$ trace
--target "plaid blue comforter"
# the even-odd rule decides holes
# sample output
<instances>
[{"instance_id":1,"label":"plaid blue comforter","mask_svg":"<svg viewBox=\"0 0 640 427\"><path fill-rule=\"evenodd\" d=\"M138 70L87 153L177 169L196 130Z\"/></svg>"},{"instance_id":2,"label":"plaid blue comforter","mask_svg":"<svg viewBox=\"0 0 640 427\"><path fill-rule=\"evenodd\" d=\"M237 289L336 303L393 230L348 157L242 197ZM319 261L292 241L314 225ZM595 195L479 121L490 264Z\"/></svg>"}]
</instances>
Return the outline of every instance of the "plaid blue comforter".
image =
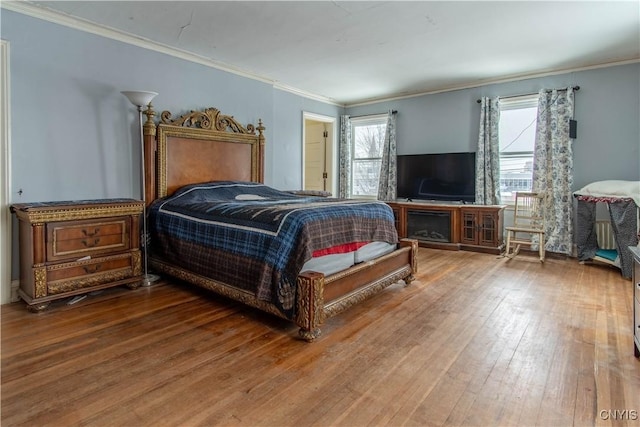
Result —
<instances>
[{"instance_id":1,"label":"plaid blue comforter","mask_svg":"<svg viewBox=\"0 0 640 427\"><path fill-rule=\"evenodd\" d=\"M398 240L393 213L384 202L347 200L319 197L305 197L277 190L259 183L225 181L186 186L169 197L154 202L149 210L149 228L151 235L151 249L154 255L194 272L252 292L260 299L272 302L289 319L295 316L296 280L304 263L311 258L314 251L355 242L383 241L394 244Z\"/></svg>"}]
</instances>

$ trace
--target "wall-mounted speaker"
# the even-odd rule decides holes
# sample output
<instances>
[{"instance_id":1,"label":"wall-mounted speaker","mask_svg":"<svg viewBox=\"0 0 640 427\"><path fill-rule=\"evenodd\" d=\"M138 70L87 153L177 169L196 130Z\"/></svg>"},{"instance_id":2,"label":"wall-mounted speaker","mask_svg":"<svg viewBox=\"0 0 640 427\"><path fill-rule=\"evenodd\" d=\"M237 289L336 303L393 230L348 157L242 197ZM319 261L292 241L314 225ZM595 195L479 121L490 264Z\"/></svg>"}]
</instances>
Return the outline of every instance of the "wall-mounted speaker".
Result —
<instances>
[{"instance_id":1,"label":"wall-mounted speaker","mask_svg":"<svg viewBox=\"0 0 640 427\"><path fill-rule=\"evenodd\" d=\"M577 121L575 120L569 120L569 137L573 139L575 139L577 136Z\"/></svg>"}]
</instances>

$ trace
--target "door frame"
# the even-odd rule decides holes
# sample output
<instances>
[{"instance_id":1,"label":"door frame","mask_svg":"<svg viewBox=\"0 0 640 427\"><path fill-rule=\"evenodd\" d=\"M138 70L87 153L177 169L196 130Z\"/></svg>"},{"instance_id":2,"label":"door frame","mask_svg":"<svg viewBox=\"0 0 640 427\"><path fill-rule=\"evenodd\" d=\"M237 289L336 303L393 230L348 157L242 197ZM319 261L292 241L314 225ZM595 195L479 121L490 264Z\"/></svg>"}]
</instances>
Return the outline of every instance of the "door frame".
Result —
<instances>
[{"instance_id":1,"label":"door frame","mask_svg":"<svg viewBox=\"0 0 640 427\"><path fill-rule=\"evenodd\" d=\"M9 207L11 190L10 129L10 114L9 41L0 40L0 86L0 183L0 228L0 304L6 304L12 301L12 247L11 243L12 225Z\"/></svg>"},{"instance_id":2,"label":"door frame","mask_svg":"<svg viewBox=\"0 0 640 427\"><path fill-rule=\"evenodd\" d=\"M337 121L336 117L329 116L303 111L302 114L302 141L301 176L301 189L304 189L305 183L305 166L306 130L306 120L325 123L330 125L331 141L332 141L331 148L331 168L332 172L331 181L331 188L327 190L330 191L335 198L336 198L338 186L337 188L338 175L337 171L338 165L338 152L337 129L336 125Z\"/></svg>"}]
</instances>

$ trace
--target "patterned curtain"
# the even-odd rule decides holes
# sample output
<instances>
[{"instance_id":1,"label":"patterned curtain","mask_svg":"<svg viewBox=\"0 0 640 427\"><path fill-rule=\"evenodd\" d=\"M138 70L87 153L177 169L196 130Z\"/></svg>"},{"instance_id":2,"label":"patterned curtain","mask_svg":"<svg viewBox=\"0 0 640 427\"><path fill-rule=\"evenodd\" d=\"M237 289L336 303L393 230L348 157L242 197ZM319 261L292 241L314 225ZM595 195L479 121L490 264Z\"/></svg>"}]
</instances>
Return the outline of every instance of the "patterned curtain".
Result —
<instances>
[{"instance_id":1,"label":"patterned curtain","mask_svg":"<svg viewBox=\"0 0 640 427\"><path fill-rule=\"evenodd\" d=\"M633 200L623 200L623 201L608 204L610 217L620 260L620 266L623 277L630 279L632 278L633 264L633 256L628 246L638 246L637 219L637 206Z\"/></svg>"},{"instance_id":2,"label":"patterned curtain","mask_svg":"<svg viewBox=\"0 0 640 427\"><path fill-rule=\"evenodd\" d=\"M590 260L595 256L598 249L597 236L595 225L596 223L596 203L589 202L578 199L577 204L576 221L577 233L575 237L576 241L577 253L578 261L585 261Z\"/></svg>"},{"instance_id":3,"label":"patterned curtain","mask_svg":"<svg viewBox=\"0 0 640 427\"><path fill-rule=\"evenodd\" d=\"M351 152L352 148L351 137L351 123L350 116L342 114L340 124L339 157L339 181L338 198L348 198L351 193Z\"/></svg>"},{"instance_id":4,"label":"patterned curtain","mask_svg":"<svg viewBox=\"0 0 640 427\"><path fill-rule=\"evenodd\" d=\"M395 113L389 110L387 120L380 172L378 190L378 200L387 201L396 201L397 164L396 149L396 123Z\"/></svg>"},{"instance_id":5,"label":"patterned curtain","mask_svg":"<svg viewBox=\"0 0 640 427\"><path fill-rule=\"evenodd\" d=\"M499 182L500 178L499 129L498 125L500 113L499 106L499 98L491 98L483 97L481 100L481 112L478 145L476 155L476 186L475 193L476 203L489 205L498 204L500 200L500 186Z\"/></svg>"},{"instance_id":6,"label":"patterned curtain","mask_svg":"<svg viewBox=\"0 0 640 427\"><path fill-rule=\"evenodd\" d=\"M533 181L533 191L545 193L544 208L546 250L571 255L572 249L574 228L573 221L573 204L572 200L573 170L572 144L569 135L569 120L573 118L574 104L574 92L572 87L565 89L541 90L539 94L538 113L534 152Z\"/></svg>"}]
</instances>

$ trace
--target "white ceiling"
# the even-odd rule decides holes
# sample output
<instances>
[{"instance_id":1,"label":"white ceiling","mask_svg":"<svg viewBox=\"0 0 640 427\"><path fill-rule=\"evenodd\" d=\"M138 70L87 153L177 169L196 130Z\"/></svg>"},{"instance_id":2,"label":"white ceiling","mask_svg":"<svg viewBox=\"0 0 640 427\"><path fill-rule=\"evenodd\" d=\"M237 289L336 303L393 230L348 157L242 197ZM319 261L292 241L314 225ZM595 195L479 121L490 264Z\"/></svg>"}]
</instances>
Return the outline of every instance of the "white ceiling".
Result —
<instances>
[{"instance_id":1,"label":"white ceiling","mask_svg":"<svg viewBox=\"0 0 640 427\"><path fill-rule=\"evenodd\" d=\"M32 4L52 9L182 51L193 53L217 66L256 76L281 86L346 105L415 94L442 91L531 76L636 60L640 59L640 1L470 1L282 1L194 1L33 1Z\"/></svg>"}]
</instances>

